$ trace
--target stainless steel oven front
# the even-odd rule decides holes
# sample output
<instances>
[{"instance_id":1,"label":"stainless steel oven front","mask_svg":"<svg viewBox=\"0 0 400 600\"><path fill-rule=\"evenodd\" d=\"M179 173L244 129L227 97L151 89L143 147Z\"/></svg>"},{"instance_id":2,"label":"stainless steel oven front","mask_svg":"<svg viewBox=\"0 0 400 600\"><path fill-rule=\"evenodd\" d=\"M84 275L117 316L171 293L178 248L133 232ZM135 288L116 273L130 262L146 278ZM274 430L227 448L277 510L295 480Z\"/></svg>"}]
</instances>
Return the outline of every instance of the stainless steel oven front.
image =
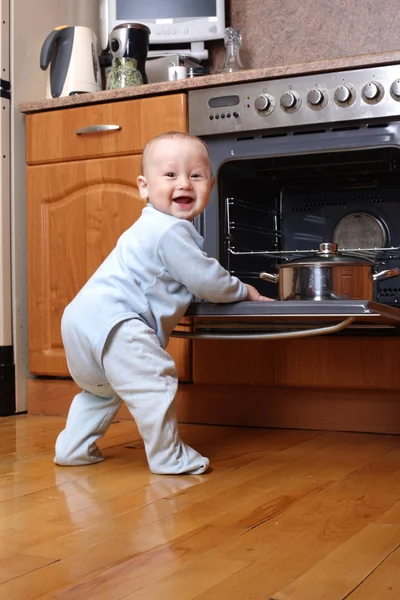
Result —
<instances>
[{"instance_id":1,"label":"stainless steel oven front","mask_svg":"<svg viewBox=\"0 0 400 600\"><path fill-rule=\"evenodd\" d=\"M261 271L276 273L280 265L315 253L321 243L335 242L344 253L369 259L375 270L400 269L400 65L384 65L379 67L308 75L189 91L189 132L202 138L209 147L216 184L210 204L195 223L205 240L205 250L231 272L269 296L279 299L278 285L258 278ZM373 334L378 331L396 335L400 332L400 276L374 283L370 296L358 297L343 295L341 299L313 301L302 300L261 303L244 302L230 305L193 302L187 314L195 318L195 330L186 337L270 337L295 337L340 332Z\"/></svg>"}]
</instances>

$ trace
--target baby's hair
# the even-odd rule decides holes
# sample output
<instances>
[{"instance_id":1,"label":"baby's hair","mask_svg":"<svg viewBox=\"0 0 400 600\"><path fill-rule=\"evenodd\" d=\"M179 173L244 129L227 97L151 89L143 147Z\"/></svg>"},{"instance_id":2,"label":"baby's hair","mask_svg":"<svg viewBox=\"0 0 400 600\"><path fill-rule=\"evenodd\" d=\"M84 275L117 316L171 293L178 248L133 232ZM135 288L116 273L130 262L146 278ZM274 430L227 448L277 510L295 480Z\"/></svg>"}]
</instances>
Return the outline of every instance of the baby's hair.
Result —
<instances>
[{"instance_id":1,"label":"baby's hair","mask_svg":"<svg viewBox=\"0 0 400 600\"><path fill-rule=\"evenodd\" d=\"M146 159L150 149L153 144L164 139L187 139L199 142L205 149L207 153L208 158L211 164L210 152L205 142L197 137L184 132L173 131L169 131L161 134L151 139L146 145L143 151L142 158L141 169L143 176L144 174Z\"/></svg>"}]
</instances>

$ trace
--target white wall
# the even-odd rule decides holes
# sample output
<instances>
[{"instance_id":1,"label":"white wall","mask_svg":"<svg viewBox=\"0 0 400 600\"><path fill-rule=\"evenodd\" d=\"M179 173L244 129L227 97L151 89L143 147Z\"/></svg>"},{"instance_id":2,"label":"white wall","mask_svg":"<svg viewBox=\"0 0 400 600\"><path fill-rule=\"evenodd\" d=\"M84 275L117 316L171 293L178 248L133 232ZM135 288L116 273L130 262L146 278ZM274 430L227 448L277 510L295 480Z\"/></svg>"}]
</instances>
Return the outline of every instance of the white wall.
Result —
<instances>
[{"instance_id":1,"label":"white wall","mask_svg":"<svg viewBox=\"0 0 400 600\"><path fill-rule=\"evenodd\" d=\"M25 167L25 137L24 116L19 113L18 107L21 102L40 100L45 97L46 73L40 69L39 60L42 43L50 31L55 27L61 25L81 25L91 27L98 33L98 0L10 0L10 12L11 82L12 90L11 113L11 160L12 245L13 340L16 368L17 413L27 409L26 384L29 375L27 363L27 287L26 254ZM51 136L54 132L43 132Z\"/></svg>"}]
</instances>

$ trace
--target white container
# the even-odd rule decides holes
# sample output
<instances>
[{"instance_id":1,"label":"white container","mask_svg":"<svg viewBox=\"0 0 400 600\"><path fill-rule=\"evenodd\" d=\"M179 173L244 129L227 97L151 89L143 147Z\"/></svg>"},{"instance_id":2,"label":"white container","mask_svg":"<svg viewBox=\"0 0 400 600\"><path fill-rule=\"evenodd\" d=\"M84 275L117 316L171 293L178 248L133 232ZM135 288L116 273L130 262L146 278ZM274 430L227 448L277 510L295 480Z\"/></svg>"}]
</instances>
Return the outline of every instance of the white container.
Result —
<instances>
[{"instance_id":1,"label":"white container","mask_svg":"<svg viewBox=\"0 0 400 600\"><path fill-rule=\"evenodd\" d=\"M182 80L187 78L187 67L183 66L178 66L172 65L168 67L168 80L171 81L178 80Z\"/></svg>"}]
</instances>

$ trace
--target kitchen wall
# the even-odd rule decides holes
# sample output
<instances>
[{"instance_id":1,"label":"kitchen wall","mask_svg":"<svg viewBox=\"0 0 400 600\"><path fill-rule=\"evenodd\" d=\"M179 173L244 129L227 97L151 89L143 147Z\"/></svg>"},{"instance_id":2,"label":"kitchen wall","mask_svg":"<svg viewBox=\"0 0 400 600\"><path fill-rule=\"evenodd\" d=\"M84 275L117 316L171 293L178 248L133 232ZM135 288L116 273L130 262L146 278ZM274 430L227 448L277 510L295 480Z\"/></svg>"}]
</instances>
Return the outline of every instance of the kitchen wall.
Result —
<instances>
[{"instance_id":1,"label":"kitchen wall","mask_svg":"<svg viewBox=\"0 0 400 600\"><path fill-rule=\"evenodd\" d=\"M11 115L11 164L12 258L13 331L13 340L16 369L16 395L17 413L27 409L26 383L29 376L27 361L28 332L27 315L26 227L25 194L25 137L24 116L18 112L19 103L44 98L45 90L46 73L40 69L39 62L41 46L46 36L54 27L65 24L72 25L81 25L92 27L98 34L98 0L11 0L10 21L11 84L12 88ZM43 131L42 135L57 135L57 132Z\"/></svg>"},{"instance_id":2,"label":"kitchen wall","mask_svg":"<svg viewBox=\"0 0 400 600\"><path fill-rule=\"evenodd\" d=\"M296 63L311 62L325 59L395 50L400 49L399 22L400 9L398 0L226 0L227 24L242 30L243 42L241 56L245 68L257 68ZM224 61L224 53L223 42L216 42L208 46L211 50L211 70L221 67Z\"/></svg>"}]
</instances>

